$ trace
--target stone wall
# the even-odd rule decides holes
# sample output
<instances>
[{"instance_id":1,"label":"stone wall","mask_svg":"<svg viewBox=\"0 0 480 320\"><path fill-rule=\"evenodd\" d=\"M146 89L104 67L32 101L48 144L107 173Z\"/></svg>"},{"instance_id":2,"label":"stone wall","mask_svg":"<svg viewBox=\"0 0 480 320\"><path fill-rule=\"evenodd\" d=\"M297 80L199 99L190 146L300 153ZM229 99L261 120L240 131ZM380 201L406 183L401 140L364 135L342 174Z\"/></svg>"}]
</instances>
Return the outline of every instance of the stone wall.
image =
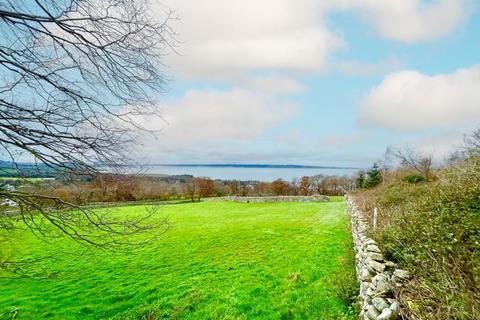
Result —
<instances>
[{"instance_id":1,"label":"stone wall","mask_svg":"<svg viewBox=\"0 0 480 320\"><path fill-rule=\"evenodd\" d=\"M326 202L330 200L329 196L317 195L310 196L273 196L253 197L247 196L249 197L231 196L215 198L210 198L209 201L231 201L245 203L261 203L284 202Z\"/></svg>"},{"instance_id":2,"label":"stone wall","mask_svg":"<svg viewBox=\"0 0 480 320\"><path fill-rule=\"evenodd\" d=\"M356 254L356 267L357 275L360 287L359 294L359 301L361 310L359 319L383 320L398 319L400 315L400 307L399 303L395 298L395 291L398 290L409 277L409 272L400 269L396 269L394 263L385 260L378 246L377 242L368 237L368 223L362 212L358 210L355 204L351 198L347 197L346 199L349 211L351 216L353 241Z\"/></svg>"}]
</instances>

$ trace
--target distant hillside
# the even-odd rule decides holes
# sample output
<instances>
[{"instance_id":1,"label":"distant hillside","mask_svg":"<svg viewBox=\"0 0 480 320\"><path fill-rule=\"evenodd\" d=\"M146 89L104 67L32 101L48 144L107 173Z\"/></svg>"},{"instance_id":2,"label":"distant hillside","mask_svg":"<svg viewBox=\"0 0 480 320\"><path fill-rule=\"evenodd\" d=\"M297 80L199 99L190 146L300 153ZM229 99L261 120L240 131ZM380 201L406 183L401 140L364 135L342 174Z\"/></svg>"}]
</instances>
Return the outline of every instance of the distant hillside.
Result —
<instances>
[{"instance_id":1,"label":"distant hillside","mask_svg":"<svg viewBox=\"0 0 480 320\"><path fill-rule=\"evenodd\" d=\"M332 166L301 165L285 164L146 164L143 166L157 166L180 167L199 167L222 168L277 168L286 169L290 168L295 169L348 169L357 170L362 168L354 167Z\"/></svg>"},{"instance_id":2,"label":"distant hillside","mask_svg":"<svg viewBox=\"0 0 480 320\"><path fill-rule=\"evenodd\" d=\"M57 171L43 164L21 163L15 163L7 161L0 160L0 177L25 177L29 178L38 177L56 177Z\"/></svg>"}]
</instances>

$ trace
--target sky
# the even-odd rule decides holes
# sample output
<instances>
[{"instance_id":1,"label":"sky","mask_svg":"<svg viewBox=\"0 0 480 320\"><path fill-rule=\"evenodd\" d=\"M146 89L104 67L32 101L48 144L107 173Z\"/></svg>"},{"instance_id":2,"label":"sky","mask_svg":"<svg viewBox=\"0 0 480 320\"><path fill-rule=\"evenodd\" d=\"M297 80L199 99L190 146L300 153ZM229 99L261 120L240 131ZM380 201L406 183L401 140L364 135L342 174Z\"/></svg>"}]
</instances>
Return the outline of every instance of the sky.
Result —
<instances>
[{"instance_id":1,"label":"sky","mask_svg":"<svg viewBox=\"0 0 480 320\"><path fill-rule=\"evenodd\" d=\"M437 158L445 157L462 142L463 135L480 126L480 2L473 0L390 0L386 1L368 0L167 0L154 3L154 14L162 18L168 9L174 9L177 19L169 23L176 32L176 52L165 56L165 73L171 80L158 105L162 118L152 117L143 120L146 127L158 131L156 135L144 135L139 142L139 151L150 163L220 163L332 165L366 167L381 156L387 146L415 148L423 152L434 153Z\"/></svg>"}]
</instances>

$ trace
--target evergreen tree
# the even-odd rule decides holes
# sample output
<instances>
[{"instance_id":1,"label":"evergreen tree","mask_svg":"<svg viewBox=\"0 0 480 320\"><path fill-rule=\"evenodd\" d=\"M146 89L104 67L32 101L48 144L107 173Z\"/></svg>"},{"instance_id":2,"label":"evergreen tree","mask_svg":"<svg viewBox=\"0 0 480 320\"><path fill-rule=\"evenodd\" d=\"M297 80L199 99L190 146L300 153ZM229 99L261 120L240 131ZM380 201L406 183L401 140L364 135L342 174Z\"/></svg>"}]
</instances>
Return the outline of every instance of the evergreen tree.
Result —
<instances>
[{"instance_id":1,"label":"evergreen tree","mask_svg":"<svg viewBox=\"0 0 480 320\"><path fill-rule=\"evenodd\" d=\"M365 187L365 173L362 169L361 171L359 171L357 176L355 180L355 187L356 189L360 189Z\"/></svg>"},{"instance_id":2,"label":"evergreen tree","mask_svg":"<svg viewBox=\"0 0 480 320\"><path fill-rule=\"evenodd\" d=\"M381 171L377 163L374 163L372 167L368 172L367 170L367 178L364 184L364 187L369 188L375 187L376 185L380 184L382 178Z\"/></svg>"}]
</instances>

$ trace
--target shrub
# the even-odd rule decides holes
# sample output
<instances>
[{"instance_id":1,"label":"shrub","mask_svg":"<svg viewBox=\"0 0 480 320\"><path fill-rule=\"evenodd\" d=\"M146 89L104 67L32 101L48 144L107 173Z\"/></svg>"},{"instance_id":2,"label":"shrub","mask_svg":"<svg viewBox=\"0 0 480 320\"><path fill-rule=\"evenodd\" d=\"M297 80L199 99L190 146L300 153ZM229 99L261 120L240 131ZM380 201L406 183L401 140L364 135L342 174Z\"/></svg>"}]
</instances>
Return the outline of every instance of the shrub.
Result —
<instances>
[{"instance_id":1,"label":"shrub","mask_svg":"<svg viewBox=\"0 0 480 320\"><path fill-rule=\"evenodd\" d=\"M421 182L424 182L426 180L424 176L418 175L408 175L404 177L404 181L409 183L414 184Z\"/></svg>"},{"instance_id":2,"label":"shrub","mask_svg":"<svg viewBox=\"0 0 480 320\"><path fill-rule=\"evenodd\" d=\"M368 213L372 212L374 206L379 208L379 227L373 235L383 246L383 250L388 258L397 262L400 266L413 272L414 277L399 294L399 298L404 304L410 319L480 319L480 308L478 288L480 279L480 158L472 158L439 171L438 181L418 184L395 181L387 185L357 193L357 202Z\"/></svg>"}]
</instances>

